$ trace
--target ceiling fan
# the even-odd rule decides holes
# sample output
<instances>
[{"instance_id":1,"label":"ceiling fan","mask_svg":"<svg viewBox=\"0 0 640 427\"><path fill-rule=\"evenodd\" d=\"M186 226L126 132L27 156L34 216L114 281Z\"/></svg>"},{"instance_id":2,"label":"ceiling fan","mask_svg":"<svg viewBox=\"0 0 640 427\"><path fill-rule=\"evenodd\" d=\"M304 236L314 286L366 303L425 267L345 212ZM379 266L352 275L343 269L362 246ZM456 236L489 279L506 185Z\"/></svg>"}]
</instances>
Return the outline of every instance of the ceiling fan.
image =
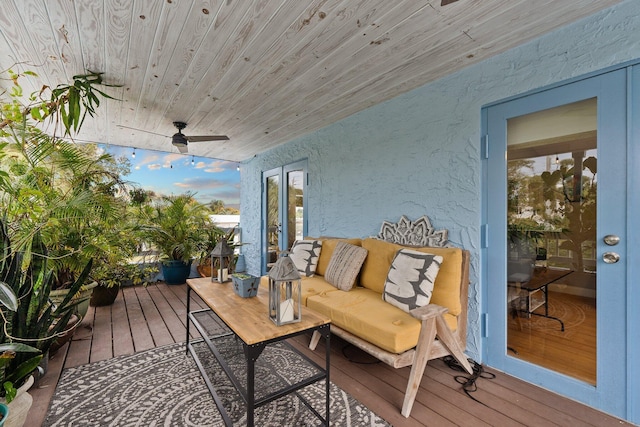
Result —
<instances>
[{"instance_id":1,"label":"ceiling fan","mask_svg":"<svg viewBox=\"0 0 640 427\"><path fill-rule=\"evenodd\" d=\"M172 144L177 147L180 153L187 153L188 149L188 143L191 142L220 141L225 141L229 140L229 137L225 135L211 135L189 136L182 133L182 130L188 125L184 122L176 121L172 124L178 129L178 132L171 136ZM169 138L169 136L160 134L153 132L121 125L117 127L125 128L148 133L158 135Z\"/></svg>"}]
</instances>

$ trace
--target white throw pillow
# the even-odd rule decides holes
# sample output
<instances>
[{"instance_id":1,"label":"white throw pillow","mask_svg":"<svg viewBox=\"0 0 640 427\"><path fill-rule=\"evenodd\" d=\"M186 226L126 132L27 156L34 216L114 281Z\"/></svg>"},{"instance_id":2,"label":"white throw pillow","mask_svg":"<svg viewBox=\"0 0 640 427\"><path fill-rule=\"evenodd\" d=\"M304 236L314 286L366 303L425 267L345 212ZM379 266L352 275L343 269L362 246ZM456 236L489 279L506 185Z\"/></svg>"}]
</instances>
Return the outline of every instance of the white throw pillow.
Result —
<instances>
[{"instance_id":1,"label":"white throw pillow","mask_svg":"<svg viewBox=\"0 0 640 427\"><path fill-rule=\"evenodd\" d=\"M432 294L435 281L443 260L442 256L425 253L407 249L401 249L397 253L390 267L384 287L383 300L407 312L415 308L429 304Z\"/></svg>"},{"instance_id":2,"label":"white throw pillow","mask_svg":"<svg viewBox=\"0 0 640 427\"><path fill-rule=\"evenodd\" d=\"M291 249L289 256L292 260L298 271L302 276L312 277L315 273L322 245L322 240L296 240Z\"/></svg>"}]
</instances>

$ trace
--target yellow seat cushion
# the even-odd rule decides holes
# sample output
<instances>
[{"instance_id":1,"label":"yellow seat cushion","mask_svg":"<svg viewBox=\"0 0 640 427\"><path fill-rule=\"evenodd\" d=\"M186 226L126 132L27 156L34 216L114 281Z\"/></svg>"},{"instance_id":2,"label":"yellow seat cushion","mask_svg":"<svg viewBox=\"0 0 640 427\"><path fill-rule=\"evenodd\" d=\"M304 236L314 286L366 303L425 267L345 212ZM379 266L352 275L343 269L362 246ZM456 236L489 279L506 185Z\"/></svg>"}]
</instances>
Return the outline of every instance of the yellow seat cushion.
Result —
<instances>
[{"instance_id":1,"label":"yellow seat cushion","mask_svg":"<svg viewBox=\"0 0 640 427\"><path fill-rule=\"evenodd\" d=\"M331 318L333 324L389 352L398 354L413 348L416 346L422 323L409 314L383 301L379 293L365 288L357 288L347 292L329 292L307 297L307 307ZM455 331L457 324L456 317L446 314L445 319L450 328Z\"/></svg>"},{"instance_id":2,"label":"yellow seat cushion","mask_svg":"<svg viewBox=\"0 0 640 427\"><path fill-rule=\"evenodd\" d=\"M302 304L306 306L308 297L329 292L340 291L338 292L343 292L327 282L321 277L317 276L311 277L302 277L301 285L302 293ZM268 288L269 280L268 276L262 276L260 280L260 286L264 292L268 293Z\"/></svg>"},{"instance_id":3,"label":"yellow seat cushion","mask_svg":"<svg viewBox=\"0 0 640 427\"><path fill-rule=\"evenodd\" d=\"M450 315L457 316L463 311L460 303L460 283L462 279L462 265L463 257L462 250L457 248L411 247L412 250L443 256L443 260L435 282L431 302L438 305L448 308ZM390 266L397 251L405 247L400 245L371 238L362 240L362 247L368 250L368 254L360 273L360 285L366 288L382 294L384 290L384 285Z\"/></svg>"}]
</instances>

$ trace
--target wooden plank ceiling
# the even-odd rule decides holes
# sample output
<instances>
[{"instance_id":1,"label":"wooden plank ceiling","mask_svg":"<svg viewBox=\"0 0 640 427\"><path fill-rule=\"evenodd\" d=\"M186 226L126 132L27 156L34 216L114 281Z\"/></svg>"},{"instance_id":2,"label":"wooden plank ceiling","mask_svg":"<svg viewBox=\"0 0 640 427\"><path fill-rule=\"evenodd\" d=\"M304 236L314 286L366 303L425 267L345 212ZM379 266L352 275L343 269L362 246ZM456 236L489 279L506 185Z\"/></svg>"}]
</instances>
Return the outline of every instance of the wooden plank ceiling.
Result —
<instances>
[{"instance_id":1,"label":"wooden plank ceiling","mask_svg":"<svg viewBox=\"0 0 640 427\"><path fill-rule=\"evenodd\" d=\"M28 91L39 89L40 84L56 85L88 70L104 72L106 82L122 86L107 91L119 100L107 102L97 119L87 123L78 140L177 152L169 136L176 132L172 121L188 122L185 135L228 134L230 141L190 142L189 154L239 161L330 124L366 108L410 90L621 1L616 0L393 0L3 0L0 15L0 68L36 71L41 79L25 86Z\"/></svg>"}]
</instances>

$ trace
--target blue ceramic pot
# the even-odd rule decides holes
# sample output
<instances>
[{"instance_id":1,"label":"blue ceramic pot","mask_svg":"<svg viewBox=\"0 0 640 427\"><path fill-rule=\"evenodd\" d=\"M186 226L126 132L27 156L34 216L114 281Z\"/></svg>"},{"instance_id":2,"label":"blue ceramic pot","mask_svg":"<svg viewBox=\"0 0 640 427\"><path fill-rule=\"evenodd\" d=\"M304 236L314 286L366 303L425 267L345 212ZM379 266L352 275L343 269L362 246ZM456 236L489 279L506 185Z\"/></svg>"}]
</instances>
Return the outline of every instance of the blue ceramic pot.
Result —
<instances>
[{"instance_id":1,"label":"blue ceramic pot","mask_svg":"<svg viewBox=\"0 0 640 427\"><path fill-rule=\"evenodd\" d=\"M164 278L165 283L169 285L177 285L186 283L186 279L189 277L191 269L191 260L187 264L183 261L179 260L170 260L162 262L162 270Z\"/></svg>"}]
</instances>

